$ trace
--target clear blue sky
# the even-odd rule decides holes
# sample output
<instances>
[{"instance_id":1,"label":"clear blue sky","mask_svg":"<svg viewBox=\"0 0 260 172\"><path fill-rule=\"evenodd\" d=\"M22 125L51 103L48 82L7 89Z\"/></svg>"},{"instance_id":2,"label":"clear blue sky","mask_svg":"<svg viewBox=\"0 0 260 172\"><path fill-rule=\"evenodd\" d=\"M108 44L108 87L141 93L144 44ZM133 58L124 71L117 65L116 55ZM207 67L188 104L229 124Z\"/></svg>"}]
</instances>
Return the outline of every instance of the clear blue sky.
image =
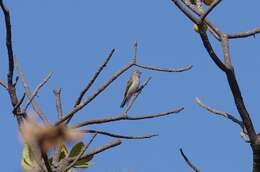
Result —
<instances>
[{"instance_id":1,"label":"clear blue sky","mask_svg":"<svg viewBox=\"0 0 260 172\"><path fill-rule=\"evenodd\" d=\"M50 71L54 72L53 78L41 92L37 100L42 109L53 122L56 118L54 97L52 93L53 88L62 87L62 98L65 112L69 111L81 89L104 59L112 48L116 48L115 55L102 75L93 87L92 92L114 72L130 61L133 42L139 41L138 61L145 64L166 67L179 67L190 64L195 65L191 71L183 73L161 73L142 70L143 74L143 80L150 76L154 77L137 101L131 114L141 114L166 111L176 107L184 106L186 110L176 115L159 119L134 122L118 122L100 126L92 126L92 128L105 130L126 135L139 135L151 133L156 133L161 136L148 140L125 140L122 145L96 156L93 161L96 165L88 171L97 172L114 172L191 171L178 152L180 146L202 171L251 171L252 157L250 148L239 136L240 128L227 120L210 114L196 105L194 99L197 95L209 105L238 116L225 76L213 63L204 49L197 33L193 32L193 24L168 0L133 0L129 1L111 0L107 1L95 0L90 1L78 0L18 0L8 0L7 5L10 9L12 20L14 51L32 88L36 86ZM255 39L251 38L231 41L231 53L237 76L245 102L255 124L255 128L259 132L259 92L260 84L258 76L260 63L260 37L256 35ZM18 135L16 120L11 113L11 108L9 98L6 92L0 88L0 132L1 138L0 149L1 155L0 159L2 171L21 171L20 162L22 145ZM219 28L228 33L243 31L259 26L259 0L252 0L247 2L223 1L209 17ZM125 85L131 70L118 80L103 94L77 115L73 122L86 119L115 115L122 111L119 107ZM4 42L4 33L3 18L1 13L1 39L0 78L5 79L7 60ZM94 146L101 145L112 139L100 136L95 142ZM220 50L219 45L214 43L216 50ZM19 89L20 97L23 89Z\"/></svg>"}]
</instances>

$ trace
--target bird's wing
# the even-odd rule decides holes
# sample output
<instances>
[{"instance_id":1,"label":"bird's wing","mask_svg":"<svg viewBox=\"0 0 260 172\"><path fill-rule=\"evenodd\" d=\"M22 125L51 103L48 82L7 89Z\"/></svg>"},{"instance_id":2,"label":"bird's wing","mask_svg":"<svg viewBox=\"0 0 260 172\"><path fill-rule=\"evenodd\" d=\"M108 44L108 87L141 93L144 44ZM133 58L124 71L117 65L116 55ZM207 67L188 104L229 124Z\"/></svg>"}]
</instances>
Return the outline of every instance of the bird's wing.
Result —
<instances>
[{"instance_id":1,"label":"bird's wing","mask_svg":"<svg viewBox=\"0 0 260 172\"><path fill-rule=\"evenodd\" d=\"M133 80L132 77L128 80L127 84L126 91L125 89L124 97L126 97L129 89L132 84Z\"/></svg>"}]
</instances>

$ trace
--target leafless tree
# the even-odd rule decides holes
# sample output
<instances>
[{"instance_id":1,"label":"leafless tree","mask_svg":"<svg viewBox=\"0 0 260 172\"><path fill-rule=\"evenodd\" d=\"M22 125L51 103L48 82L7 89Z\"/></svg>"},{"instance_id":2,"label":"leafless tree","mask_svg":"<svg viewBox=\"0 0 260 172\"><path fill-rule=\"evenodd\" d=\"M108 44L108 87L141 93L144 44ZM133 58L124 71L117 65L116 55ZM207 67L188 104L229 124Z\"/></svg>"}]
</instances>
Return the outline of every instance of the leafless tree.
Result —
<instances>
[{"instance_id":1,"label":"leafless tree","mask_svg":"<svg viewBox=\"0 0 260 172\"><path fill-rule=\"evenodd\" d=\"M132 60L125 66L120 69L99 87L89 97L85 98L86 94L108 64L116 50L112 49L108 56L96 71L93 76L80 92L78 97L75 101L73 108L68 112L63 112L61 96L61 89L55 89L53 92L56 99L57 120L54 124L50 123L47 117L37 104L34 98L36 97L42 87L48 82L52 75L52 73L48 74L38 86L32 92L18 62L18 60L15 56L12 44L12 37L11 20L8 8L4 4L3 0L0 0L0 6L5 18L6 36L6 41L5 41L8 54L8 64L7 81L0 81L0 84L9 94L12 107L12 112L15 116L17 120L19 128L25 138L26 144L28 144L33 157L37 164L37 167L32 170L35 171L54 171L59 172L68 171L76 165L78 161L91 158L99 153L112 148L121 144L122 140L120 139L145 139L157 136L153 134L142 136L127 136L99 130L92 130L90 125L108 123L125 120L123 121L141 120L169 116L183 111L183 107L177 108L169 111L151 114L137 115L130 115L129 112L138 96L149 82L151 78L148 78L146 82L142 85L140 87L134 98L125 109L122 113L117 115L83 121L79 121L75 124L70 123L71 119L81 110L95 99L123 74L131 68L136 67L145 70L152 70L162 72L182 72L190 70L193 66L189 66L181 68L161 68L139 64L137 60L137 43L134 44ZM88 135L92 135L88 143L81 147L80 151L74 156L66 156L63 158L59 158L61 155L61 144L56 140L60 139L62 142L70 139L72 130L76 130L80 133L87 133ZM88 150L89 145L91 144L97 135L102 135L111 137L116 139L93 150ZM28 109L31 106L43 123L43 127L30 121ZM17 91L17 84L21 82L24 88L24 94L19 99ZM55 146L55 152L51 157L47 153L50 145ZM25 131L24 125L31 127L29 131ZM14 81L15 72L18 75ZM28 122L29 120L29 124L24 124ZM50 157L52 160L50 163Z\"/></svg>"},{"instance_id":2,"label":"leafless tree","mask_svg":"<svg viewBox=\"0 0 260 172\"><path fill-rule=\"evenodd\" d=\"M231 61L231 58L229 42L230 39L237 39L250 37L260 33L260 28L253 29L253 30L240 33L228 34L223 32L212 23L207 17L217 6L222 0L215 0L204 10L201 5L201 1L199 0L199 5L189 0L171 0L178 8L184 14L198 27L198 31L203 44L209 55L209 56L214 62L220 70L224 72L227 78L228 83L232 93L237 110L240 116L241 120L230 114L226 112L222 112L210 107L205 104L198 98L196 98L196 101L201 107L214 114L220 115L232 121L239 125L242 129L241 135L250 146L252 150L253 155L253 159L252 172L260 172L260 136L256 132L252 121L244 103L238 83L236 79L235 69ZM209 33L213 35L216 41L220 42L222 46L222 50L224 55L223 60L220 57L215 51L208 37ZM199 171L187 158L181 150L182 155L188 164L195 171Z\"/></svg>"}]
</instances>

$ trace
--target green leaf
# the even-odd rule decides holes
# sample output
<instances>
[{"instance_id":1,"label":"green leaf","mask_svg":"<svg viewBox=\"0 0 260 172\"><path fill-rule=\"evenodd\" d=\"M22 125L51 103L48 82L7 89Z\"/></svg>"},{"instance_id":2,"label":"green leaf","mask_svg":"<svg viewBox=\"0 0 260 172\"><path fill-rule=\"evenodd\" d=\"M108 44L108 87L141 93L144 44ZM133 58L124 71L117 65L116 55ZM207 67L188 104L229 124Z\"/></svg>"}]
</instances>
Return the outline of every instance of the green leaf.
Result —
<instances>
[{"instance_id":1,"label":"green leaf","mask_svg":"<svg viewBox=\"0 0 260 172\"><path fill-rule=\"evenodd\" d=\"M94 156L93 155L86 158L82 158L84 159L79 160L75 163L74 168L88 168L94 165L94 164L90 162L93 158Z\"/></svg>"},{"instance_id":2,"label":"green leaf","mask_svg":"<svg viewBox=\"0 0 260 172\"><path fill-rule=\"evenodd\" d=\"M71 157L78 156L84 148L84 143L83 142L79 142L75 144L72 148L70 152L69 157Z\"/></svg>"},{"instance_id":3,"label":"green leaf","mask_svg":"<svg viewBox=\"0 0 260 172\"><path fill-rule=\"evenodd\" d=\"M60 160L65 158L68 154L68 150L65 144L62 144L61 147L60 154L59 158Z\"/></svg>"}]
</instances>

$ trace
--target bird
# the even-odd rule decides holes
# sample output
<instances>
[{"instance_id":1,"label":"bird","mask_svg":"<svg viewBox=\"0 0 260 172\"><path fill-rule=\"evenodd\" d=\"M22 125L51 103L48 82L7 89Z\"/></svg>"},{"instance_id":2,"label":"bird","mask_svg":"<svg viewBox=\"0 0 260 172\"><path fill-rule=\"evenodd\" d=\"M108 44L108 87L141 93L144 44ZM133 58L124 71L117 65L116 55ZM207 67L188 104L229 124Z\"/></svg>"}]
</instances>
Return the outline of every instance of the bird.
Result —
<instances>
[{"instance_id":1,"label":"bird","mask_svg":"<svg viewBox=\"0 0 260 172\"><path fill-rule=\"evenodd\" d=\"M127 85L125 91L123 100L120 106L122 108L127 104L134 94L138 91L140 83L140 79L141 73L139 70L135 70L132 74L127 83Z\"/></svg>"}]
</instances>

